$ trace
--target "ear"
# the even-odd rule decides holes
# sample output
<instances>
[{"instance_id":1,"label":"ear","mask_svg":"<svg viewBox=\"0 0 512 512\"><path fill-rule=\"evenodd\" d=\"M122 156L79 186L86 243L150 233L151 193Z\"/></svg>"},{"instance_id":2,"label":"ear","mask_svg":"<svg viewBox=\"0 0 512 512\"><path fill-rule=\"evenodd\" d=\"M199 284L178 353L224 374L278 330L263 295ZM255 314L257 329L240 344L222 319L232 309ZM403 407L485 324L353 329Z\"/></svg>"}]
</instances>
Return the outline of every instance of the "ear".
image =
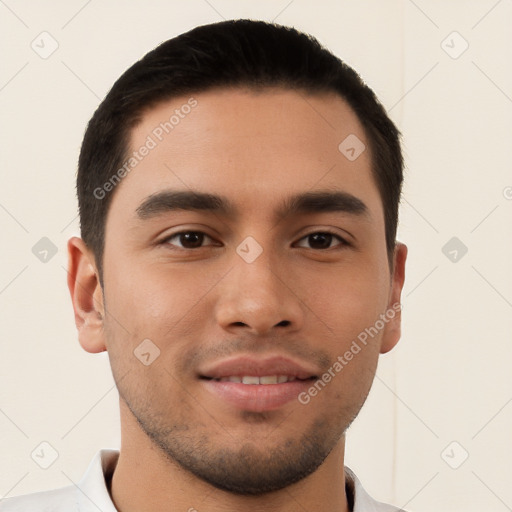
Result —
<instances>
[{"instance_id":1,"label":"ear","mask_svg":"<svg viewBox=\"0 0 512 512\"><path fill-rule=\"evenodd\" d=\"M391 279L391 288L388 303L387 312L386 316L388 320L383 334L380 352L383 354L391 350L398 342L401 336L401 293L403 288L405 277L405 265L407 254L407 248L404 244L397 242L395 246L393 261L393 269Z\"/></svg>"},{"instance_id":2,"label":"ear","mask_svg":"<svg viewBox=\"0 0 512 512\"><path fill-rule=\"evenodd\" d=\"M80 237L72 237L68 242L68 276L67 281L73 305L76 326L78 331L80 345L88 352L97 353L106 350L103 327L105 314L104 312L103 293L100 283L94 255Z\"/></svg>"}]
</instances>

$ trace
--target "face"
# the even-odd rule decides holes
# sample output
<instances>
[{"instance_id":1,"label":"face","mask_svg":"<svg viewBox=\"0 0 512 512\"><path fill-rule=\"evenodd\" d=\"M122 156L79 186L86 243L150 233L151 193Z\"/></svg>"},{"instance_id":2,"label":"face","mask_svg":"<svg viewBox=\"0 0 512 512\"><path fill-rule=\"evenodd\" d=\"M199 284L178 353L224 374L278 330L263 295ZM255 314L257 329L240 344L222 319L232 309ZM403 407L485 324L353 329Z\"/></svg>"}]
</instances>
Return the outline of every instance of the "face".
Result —
<instances>
[{"instance_id":1,"label":"face","mask_svg":"<svg viewBox=\"0 0 512 512\"><path fill-rule=\"evenodd\" d=\"M307 95L288 90L270 89L258 93L242 90L218 90L166 102L147 112L132 134L130 149L141 157L116 188L106 223L103 289L95 288L98 329L82 327L80 342L89 351L107 350L122 402L136 424L167 458L216 487L243 494L259 494L285 487L315 471L333 449L343 441L343 434L365 401L373 379L379 353L390 350L399 339L399 303L406 247L398 245L392 272L386 251L383 206L372 174L369 144L358 118L341 98L333 95ZM355 160L339 150L339 144L350 135L355 136L367 147Z\"/></svg>"}]
</instances>

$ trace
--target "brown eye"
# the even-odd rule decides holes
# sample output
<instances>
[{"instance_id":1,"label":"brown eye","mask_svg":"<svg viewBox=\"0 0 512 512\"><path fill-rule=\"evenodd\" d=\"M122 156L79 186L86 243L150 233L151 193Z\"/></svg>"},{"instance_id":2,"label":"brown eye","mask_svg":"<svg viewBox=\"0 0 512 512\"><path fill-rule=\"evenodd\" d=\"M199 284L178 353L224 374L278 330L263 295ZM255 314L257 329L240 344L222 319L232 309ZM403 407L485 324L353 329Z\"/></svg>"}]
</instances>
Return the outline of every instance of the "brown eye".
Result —
<instances>
[{"instance_id":1,"label":"brown eye","mask_svg":"<svg viewBox=\"0 0 512 512\"><path fill-rule=\"evenodd\" d=\"M176 245L180 248L185 249L192 249L199 248L203 247L203 242L207 239L212 240L209 236L204 233L197 231L183 231L185 232L176 233L171 236L164 241L165 244ZM173 240L177 240L178 244L170 242Z\"/></svg>"},{"instance_id":2,"label":"brown eye","mask_svg":"<svg viewBox=\"0 0 512 512\"><path fill-rule=\"evenodd\" d=\"M329 249L335 246L343 245L347 245L347 242L339 236L333 233L327 232L317 232L307 235L300 240L306 240L309 244L309 248L313 249L322 250ZM331 245L333 241L337 241L338 243ZM299 246L304 247L304 244Z\"/></svg>"}]
</instances>

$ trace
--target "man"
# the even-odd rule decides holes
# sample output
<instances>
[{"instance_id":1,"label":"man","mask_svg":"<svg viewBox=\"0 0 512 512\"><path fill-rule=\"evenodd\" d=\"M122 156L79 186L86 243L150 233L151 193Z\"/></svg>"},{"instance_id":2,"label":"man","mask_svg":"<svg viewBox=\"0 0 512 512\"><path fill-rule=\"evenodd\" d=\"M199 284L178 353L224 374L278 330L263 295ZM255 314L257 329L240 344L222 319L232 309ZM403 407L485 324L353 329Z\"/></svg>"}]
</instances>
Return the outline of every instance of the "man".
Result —
<instances>
[{"instance_id":1,"label":"man","mask_svg":"<svg viewBox=\"0 0 512 512\"><path fill-rule=\"evenodd\" d=\"M6 500L0 506L3 511L217 511L236 510L354 512L399 510L372 500L344 462L345 432L358 413L370 390L380 353L390 351L400 338L400 296L404 280L406 246L395 241L403 166L398 132L373 94L354 71L306 35L289 28L255 21L237 20L203 26L163 43L122 75L96 111L87 128L80 155L77 183L82 237L69 240L69 284L81 346L91 354L107 350L120 397L121 450L100 450L79 485Z\"/></svg>"}]
</instances>

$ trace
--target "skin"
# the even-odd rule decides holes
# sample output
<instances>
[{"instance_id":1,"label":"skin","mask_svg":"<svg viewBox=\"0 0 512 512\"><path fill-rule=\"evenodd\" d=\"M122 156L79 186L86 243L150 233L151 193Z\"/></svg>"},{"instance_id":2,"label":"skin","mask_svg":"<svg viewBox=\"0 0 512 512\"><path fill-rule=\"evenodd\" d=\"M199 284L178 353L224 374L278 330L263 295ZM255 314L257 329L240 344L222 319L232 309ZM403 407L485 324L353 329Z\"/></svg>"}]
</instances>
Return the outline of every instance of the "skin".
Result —
<instances>
[{"instance_id":1,"label":"skin","mask_svg":"<svg viewBox=\"0 0 512 512\"><path fill-rule=\"evenodd\" d=\"M196 94L197 106L118 185L107 217L103 289L100 285L94 256L79 237L69 240L69 284L81 346L90 353L107 350L120 396L121 452L111 485L111 496L119 511L226 510L285 511L309 510L348 511L343 472L345 430L358 413L372 385L379 354L391 350L400 338L400 312L307 404L292 401L275 410L260 413L241 410L208 393L198 375L203 367L231 355L284 355L314 367L321 376L366 328L373 326L380 315L400 301L407 249L398 242L390 269L386 250L383 205L371 171L371 157L367 139L358 118L341 98L331 94L307 95L279 88L257 93L243 89L222 90ZM206 211L168 211L143 220L136 215L137 207L151 194L170 188L222 194L231 200L239 214L227 216ZM275 219L275 210L288 195L315 190L338 190L352 194L366 204L368 215L338 212L295 214ZM139 148L154 129L190 98L184 97L160 104L147 112L132 134L131 149ZM337 147L350 134L355 134L368 148L354 161L349 161ZM147 367L134 356L134 349L146 338L160 349L160 356ZM252 236L264 250L251 264L243 260L235 249L248 236ZM179 237L168 238L175 233L189 230L208 234L195 248ZM328 230L345 239L348 245L333 236L323 249L308 235ZM230 483L251 486L252 495L228 491Z\"/></svg>"}]
</instances>

